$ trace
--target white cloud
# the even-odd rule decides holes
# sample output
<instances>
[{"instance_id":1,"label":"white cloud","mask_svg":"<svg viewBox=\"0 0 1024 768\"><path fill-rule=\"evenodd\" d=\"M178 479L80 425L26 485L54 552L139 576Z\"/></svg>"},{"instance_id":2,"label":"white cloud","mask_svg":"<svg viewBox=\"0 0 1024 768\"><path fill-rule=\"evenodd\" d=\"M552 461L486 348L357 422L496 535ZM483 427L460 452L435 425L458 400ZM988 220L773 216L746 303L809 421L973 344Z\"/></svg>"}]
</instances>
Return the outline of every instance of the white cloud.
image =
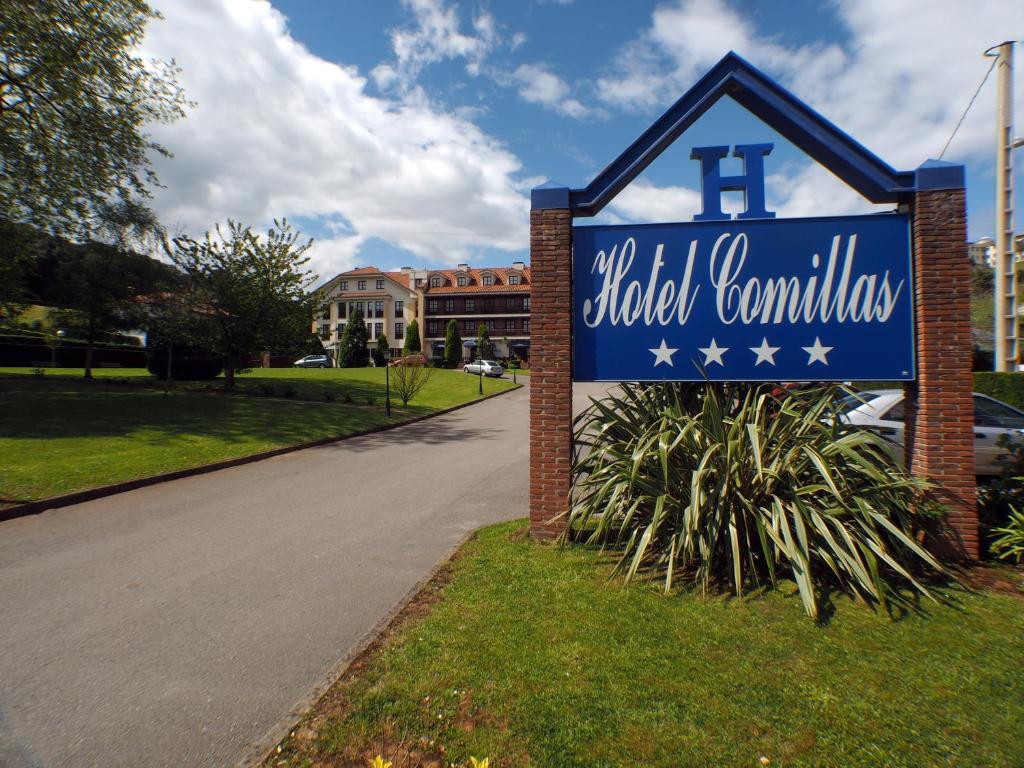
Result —
<instances>
[{"instance_id":1,"label":"white cloud","mask_svg":"<svg viewBox=\"0 0 1024 768\"><path fill-rule=\"evenodd\" d=\"M731 48L782 82L786 87L900 170L914 168L928 158L937 156L990 63L980 56L985 49L1007 37L1008 31L1021 26L1020 5L1000 0L979 0L968 7L958 0L860 0L855 3L835 3L833 8L848 39L841 44L819 41L800 46L786 46L757 30L746 17L722 0L676 0L655 9L648 29L616 55L616 67L597 82L599 97L606 103L625 110L666 108ZM991 83L982 92L945 159L987 158L992 152L992 114L994 110L994 89ZM1016 124L1024 123L1024 101L1016 100Z\"/></svg>"},{"instance_id":2,"label":"white cloud","mask_svg":"<svg viewBox=\"0 0 1024 768\"><path fill-rule=\"evenodd\" d=\"M515 250L527 246L529 204L523 183L516 180L521 164L511 152L468 119L437 111L417 88L398 100L375 98L366 94L366 80L354 69L318 59L288 34L285 17L262 0L165 0L160 5L166 19L149 27L144 54L176 59L182 68L181 83L197 105L183 121L151 129L156 139L176 153L174 159L153 158L164 188L156 190L153 205L167 226L197 234L230 217L261 227L280 216L346 220L348 228L315 245L311 255L323 276L353 264L360 246L372 237L411 251L426 262L455 263L484 248Z\"/></svg>"},{"instance_id":3,"label":"white cloud","mask_svg":"<svg viewBox=\"0 0 1024 768\"><path fill-rule=\"evenodd\" d=\"M380 88L396 84L407 89L414 84L423 67L443 60L461 58L466 60L466 71L473 76L478 75L483 60L499 41L493 17L488 12L482 12L473 19L474 35L462 32L457 6L446 6L444 0L404 0L404 4L413 14L414 26L392 31L391 41L396 60L394 65L384 64L391 70L385 78L374 76Z\"/></svg>"},{"instance_id":4,"label":"white cloud","mask_svg":"<svg viewBox=\"0 0 1024 768\"><path fill-rule=\"evenodd\" d=\"M544 65L522 64L512 74L512 80L519 86L518 95L527 102L537 104L565 116L580 119L590 114L590 110L575 98L569 98L570 88L562 78L551 72Z\"/></svg>"}]
</instances>

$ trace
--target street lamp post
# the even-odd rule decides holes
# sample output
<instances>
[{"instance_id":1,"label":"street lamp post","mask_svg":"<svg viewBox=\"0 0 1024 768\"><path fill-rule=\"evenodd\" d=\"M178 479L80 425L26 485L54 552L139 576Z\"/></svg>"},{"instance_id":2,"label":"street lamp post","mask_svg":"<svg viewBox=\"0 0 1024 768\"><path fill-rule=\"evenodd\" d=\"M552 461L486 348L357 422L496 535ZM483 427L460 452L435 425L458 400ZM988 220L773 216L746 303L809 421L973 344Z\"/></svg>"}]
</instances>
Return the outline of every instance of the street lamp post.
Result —
<instances>
[{"instance_id":1,"label":"street lamp post","mask_svg":"<svg viewBox=\"0 0 1024 768\"><path fill-rule=\"evenodd\" d=\"M56 356L57 348L62 342L65 333L66 332L62 329L56 331L56 337L51 347L51 368L56 368Z\"/></svg>"},{"instance_id":2,"label":"street lamp post","mask_svg":"<svg viewBox=\"0 0 1024 768\"><path fill-rule=\"evenodd\" d=\"M390 388L389 376L390 368L389 362L390 360L390 348L387 348L384 352L385 367L386 373L386 403L385 407L386 417L390 418L392 413L391 411Z\"/></svg>"}]
</instances>

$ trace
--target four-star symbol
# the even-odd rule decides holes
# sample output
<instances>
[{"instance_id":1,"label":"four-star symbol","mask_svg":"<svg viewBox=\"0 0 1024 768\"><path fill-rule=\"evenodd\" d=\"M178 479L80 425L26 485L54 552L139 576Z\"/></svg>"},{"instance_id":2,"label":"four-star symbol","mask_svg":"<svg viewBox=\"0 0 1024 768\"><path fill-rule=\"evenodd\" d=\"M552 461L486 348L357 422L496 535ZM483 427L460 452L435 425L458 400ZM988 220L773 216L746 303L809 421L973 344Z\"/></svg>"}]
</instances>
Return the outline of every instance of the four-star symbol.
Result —
<instances>
[{"instance_id":1,"label":"four-star symbol","mask_svg":"<svg viewBox=\"0 0 1024 768\"><path fill-rule=\"evenodd\" d=\"M711 338L709 346L697 348L704 356L704 366L716 363L725 368L724 355L731 348L719 346L715 338ZM828 354L836 348L823 345L820 339L816 335L813 346L801 347L808 355L808 367L817 361L828 367ZM766 337L762 337L761 346L748 348L756 355L755 367L765 362L776 366L775 355L781 350L781 346L775 347L771 346ZM648 349L655 356L654 367L666 362L670 366L674 367L673 356L679 348L669 348L666 341L663 337L659 347Z\"/></svg>"},{"instance_id":2,"label":"four-star symbol","mask_svg":"<svg viewBox=\"0 0 1024 768\"><path fill-rule=\"evenodd\" d=\"M774 366L775 364L774 356L782 347L771 347L764 336L760 347L751 347L750 350L756 354L757 358L755 363L755 367L763 362L767 362Z\"/></svg>"},{"instance_id":3,"label":"four-star symbol","mask_svg":"<svg viewBox=\"0 0 1024 768\"><path fill-rule=\"evenodd\" d=\"M679 350L676 348L669 348L666 343L665 339L662 339L660 347L648 349L655 355L654 367L664 362L673 367L672 355Z\"/></svg>"}]
</instances>

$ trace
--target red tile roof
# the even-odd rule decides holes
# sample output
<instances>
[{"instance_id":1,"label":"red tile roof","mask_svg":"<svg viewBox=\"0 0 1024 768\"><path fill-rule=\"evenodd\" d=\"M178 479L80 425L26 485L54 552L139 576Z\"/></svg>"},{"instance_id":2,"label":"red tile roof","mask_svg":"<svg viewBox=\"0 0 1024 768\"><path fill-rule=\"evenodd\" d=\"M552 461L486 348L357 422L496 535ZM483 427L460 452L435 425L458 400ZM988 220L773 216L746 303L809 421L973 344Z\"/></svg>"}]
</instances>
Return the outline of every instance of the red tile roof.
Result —
<instances>
[{"instance_id":1,"label":"red tile roof","mask_svg":"<svg viewBox=\"0 0 1024 768\"><path fill-rule=\"evenodd\" d=\"M424 293L430 296L453 294L486 293L506 293L529 292L531 276L529 266L520 270L508 267L485 267L465 270L431 270L423 287ZM439 274L447 280L446 284L439 287L430 287L430 278ZM511 273L520 275L521 282L517 285L508 285L508 277ZM489 286L482 283L483 274L492 274L495 278L495 283ZM467 286L457 286L457 278L460 274L469 277Z\"/></svg>"}]
</instances>

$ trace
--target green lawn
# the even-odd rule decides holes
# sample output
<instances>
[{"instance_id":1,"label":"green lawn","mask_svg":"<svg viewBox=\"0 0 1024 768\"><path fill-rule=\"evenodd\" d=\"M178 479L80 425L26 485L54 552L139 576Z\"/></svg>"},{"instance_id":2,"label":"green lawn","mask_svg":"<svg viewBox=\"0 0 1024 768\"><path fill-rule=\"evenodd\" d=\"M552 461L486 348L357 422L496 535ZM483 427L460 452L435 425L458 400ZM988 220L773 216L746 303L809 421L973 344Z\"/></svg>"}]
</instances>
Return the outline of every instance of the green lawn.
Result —
<instances>
[{"instance_id":1,"label":"green lawn","mask_svg":"<svg viewBox=\"0 0 1024 768\"><path fill-rule=\"evenodd\" d=\"M384 369L331 369L327 370L261 369L238 379L237 394L224 395L220 382L173 389L166 398L152 380L123 369L99 369L100 380L89 382L60 374L34 378L24 369L0 369L0 505L39 499L329 437L346 435L388 423L383 411L385 390ZM478 380L461 372L437 370L426 388L404 410L394 397L392 424L478 398ZM513 388L510 380L484 380L485 395Z\"/></svg>"},{"instance_id":2,"label":"green lawn","mask_svg":"<svg viewBox=\"0 0 1024 768\"><path fill-rule=\"evenodd\" d=\"M955 606L929 607L930 614L889 618L837 596L829 620L823 626L806 619L792 587L755 599L700 598L688 592L666 598L654 587L607 582L608 568L590 552L533 545L511 534L524 527L522 521L484 529L455 562L451 578L424 619L422 608L325 697L266 765L365 765L365 757L382 752L400 768L410 765L468 765L469 756L490 757L492 766L754 766L1024 766L1024 600L1007 594L954 592Z\"/></svg>"}]
</instances>

